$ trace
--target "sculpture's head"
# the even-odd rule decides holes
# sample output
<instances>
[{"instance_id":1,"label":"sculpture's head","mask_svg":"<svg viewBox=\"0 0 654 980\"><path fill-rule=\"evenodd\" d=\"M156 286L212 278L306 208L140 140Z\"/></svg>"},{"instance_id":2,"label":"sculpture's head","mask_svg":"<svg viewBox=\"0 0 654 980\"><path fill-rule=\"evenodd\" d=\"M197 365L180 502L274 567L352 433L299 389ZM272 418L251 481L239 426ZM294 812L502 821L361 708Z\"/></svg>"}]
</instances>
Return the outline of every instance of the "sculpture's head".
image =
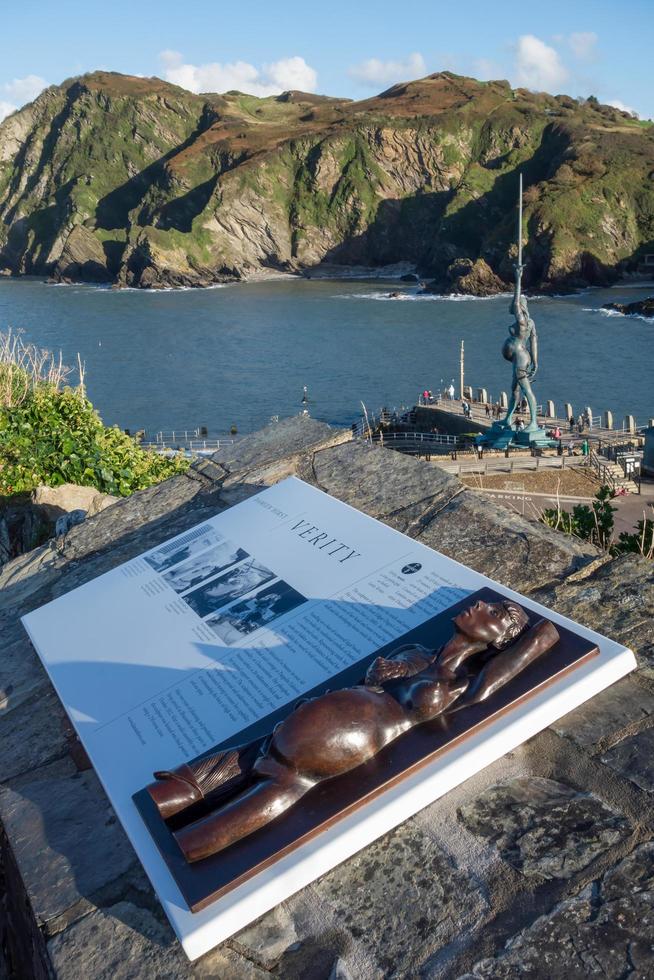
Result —
<instances>
[{"instance_id":1,"label":"sculpture's head","mask_svg":"<svg viewBox=\"0 0 654 980\"><path fill-rule=\"evenodd\" d=\"M528 624L528 617L523 608L510 600L492 603L479 600L456 616L453 621L457 629L470 639L479 642L484 642L498 649L503 649L525 630Z\"/></svg>"}]
</instances>

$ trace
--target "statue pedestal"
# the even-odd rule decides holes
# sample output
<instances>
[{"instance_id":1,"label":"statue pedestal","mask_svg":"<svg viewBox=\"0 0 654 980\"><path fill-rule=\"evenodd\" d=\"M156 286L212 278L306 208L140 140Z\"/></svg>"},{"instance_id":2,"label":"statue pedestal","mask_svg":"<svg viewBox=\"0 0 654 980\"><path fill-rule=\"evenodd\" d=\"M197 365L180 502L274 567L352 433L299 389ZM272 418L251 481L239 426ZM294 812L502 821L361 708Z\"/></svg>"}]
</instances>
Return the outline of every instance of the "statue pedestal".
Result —
<instances>
[{"instance_id":1,"label":"statue pedestal","mask_svg":"<svg viewBox=\"0 0 654 980\"><path fill-rule=\"evenodd\" d=\"M527 429L519 430L505 425L505 423L496 421L488 432L479 436L476 441L478 446L489 449L504 450L511 446L529 448L557 448L558 441L548 436L546 430L541 428L531 431Z\"/></svg>"}]
</instances>

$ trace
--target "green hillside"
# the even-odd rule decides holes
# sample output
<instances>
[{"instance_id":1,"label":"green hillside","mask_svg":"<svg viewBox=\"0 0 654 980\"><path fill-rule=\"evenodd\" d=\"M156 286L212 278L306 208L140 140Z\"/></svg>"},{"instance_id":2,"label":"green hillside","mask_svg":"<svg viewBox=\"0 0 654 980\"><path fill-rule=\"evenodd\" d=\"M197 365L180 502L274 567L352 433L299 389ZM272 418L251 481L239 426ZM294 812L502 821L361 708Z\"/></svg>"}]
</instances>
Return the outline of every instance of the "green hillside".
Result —
<instances>
[{"instance_id":1,"label":"green hillside","mask_svg":"<svg viewBox=\"0 0 654 980\"><path fill-rule=\"evenodd\" d=\"M292 92L264 99L237 93L195 95L162 81L98 72L47 89L32 103L0 123L0 271L141 286L196 285L251 276L266 270L306 271L322 262L375 265L411 261L440 288L477 292L497 290L512 277L518 170L525 181L525 220L530 242L525 278L531 288L560 288L606 282L634 269L654 240L654 129L609 106L511 89L506 81L480 82L446 72L394 87L375 98L354 102Z\"/></svg>"}]
</instances>

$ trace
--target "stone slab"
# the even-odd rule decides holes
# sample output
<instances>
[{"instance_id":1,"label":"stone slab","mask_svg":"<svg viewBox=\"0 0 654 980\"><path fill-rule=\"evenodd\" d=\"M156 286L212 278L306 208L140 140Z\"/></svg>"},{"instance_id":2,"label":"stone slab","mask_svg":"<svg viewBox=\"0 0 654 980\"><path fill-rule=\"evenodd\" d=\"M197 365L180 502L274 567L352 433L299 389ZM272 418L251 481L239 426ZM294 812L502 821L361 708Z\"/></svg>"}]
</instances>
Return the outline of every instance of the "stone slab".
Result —
<instances>
[{"instance_id":1,"label":"stone slab","mask_svg":"<svg viewBox=\"0 0 654 980\"><path fill-rule=\"evenodd\" d=\"M642 722L654 714L654 695L632 678L627 676L562 718L552 726L553 730L593 752L600 748L602 742L624 729Z\"/></svg>"},{"instance_id":2,"label":"stone slab","mask_svg":"<svg viewBox=\"0 0 654 980\"><path fill-rule=\"evenodd\" d=\"M229 474L243 473L253 469L260 469L272 463L277 463L284 458L302 455L333 442L351 439L351 433L347 430L335 428L308 416L297 416L272 423L257 432L235 441L232 445L226 444L211 458L227 470Z\"/></svg>"},{"instance_id":3,"label":"stone slab","mask_svg":"<svg viewBox=\"0 0 654 980\"><path fill-rule=\"evenodd\" d=\"M438 467L391 450L368 446L365 442L356 441L321 451L315 455L313 463L313 481L322 489L359 510L413 536L426 522L456 494L465 490L460 481Z\"/></svg>"},{"instance_id":4,"label":"stone slab","mask_svg":"<svg viewBox=\"0 0 654 980\"><path fill-rule=\"evenodd\" d=\"M223 946L192 964L188 962L169 927L154 916L150 910L122 901L106 909L94 911L49 941L48 946L53 968L58 980L78 980L85 977L94 980L154 980L159 977L168 980L186 980L193 977L217 980L262 980L270 975L228 948Z\"/></svg>"},{"instance_id":5,"label":"stone slab","mask_svg":"<svg viewBox=\"0 0 654 980\"><path fill-rule=\"evenodd\" d=\"M416 535L421 542L518 591L528 592L554 579L559 579L579 569L597 557L598 552L592 545L558 533L536 522L530 522L497 503L469 489L454 497L426 528Z\"/></svg>"},{"instance_id":6,"label":"stone slab","mask_svg":"<svg viewBox=\"0 0 654 980\"><path fill-rule=\"evenodd\" d=\"M654 793L654 728L649 728L630 737L626 738L608 751L602 757L602 761L619 773L627 778L641 789L648 793Z\"/></svg>"},{"instance_id":7,"label":"stone slab","mask_svg":"<svg viewBox=\"0 0 654 980\"><path fill-rule=\"evenodd\" d=\"M459 980L513 980L517 977L528 977L532 980L551 980L556 977L571 980L586 980L591 977L614 980L631 977L635 980L645 980L652 975L652 951L654 943L654 845L650 842L639 847L596 882L586 887L578 896L564 900L508 942L503 950L477 963L469 973L460 976Z\"/></svg>"},{"instance_id":8,"label":"stone slab","mask_svg":"<svg viewBox=\"0 0 654 980\"><path fill-rule=\"evenodd\" d=\"M502 858L525 876L543 879L567 879L588 865L610 847L628 836L631 828L627 819L591 793L581 793L560 782L539 777L518 777L490 787L474 800L460 808L459 818L469 831L495 844Z\"/></svg>"},{"instance_id":9,"label":"stone slab","mask_svg":"<svg viewBox=\"0 0 654 980\"><path fill-rule=\"evenodd\" d=\"M63 776L46 768L35 773L32 781L21 780L19 789L0 787L0 818L12 845L13 853L39 924L44 924L65 914L68 909L84 899L89 902L94 894L137 863L137 859L94 773L90 771Z\"/></svg>"},{"instance_id":10,"label":"stone slab","mask_svg":"<svg viewBox=\"0 0 654 980\"><path fill-rule=\"evenodd\" d=\"M42 687L44 680L43 668L24 632L22 636L14 642L4 647L0 659L0 717L19 706L30 697L37 688Z\"/></svg>"},{"instance_id":11,"label":"stone slab","mask_svg":"<svg viewBox=\"0 0 654 980\"><path fill-rule=\"evenodd\" d=\"M3 782L47 764L64 755L67 750L66 728L67 717L56 694L44 675L40 685L33 688L29 697L13 710L0 715L0 744L2 748L2 778Z\"/></svg>"},{"instance_id":12,"label":"stone slab","mask_svg":"<svg viewBox=\"0 0 654 980\"><path fill-rule=\"evenodd\" d=\"M273 909L268 913L233 937L231 944L265 969L269 970L275 967L285 953L298 939L294 921L283 904Z\"/></svg>"},{"instance_id":13,"label":"stone slab","mask_svg":"<svg viewBox=\"0 0 654 980\"><path fill-rule=\"evenodd\" d=\"M582 575L573 580L558 582L534 593L533 598L631 648L636 655L640 666L654 670L654 563L635 555L626 555L606 562L595 569L586 577Z\"/></svg>"},{"instance_id":14,"label":"stone slab","mask_svg":"<svg viewBox=\"0 0 654 980\"><path fill-rule=\"evenodd\" d=\"M419 967L438 948L446 943L459 931L481 916L485 908L485 901L471 881L460 871L430 836L418 827L415 820L411 820L381 838L318 881L313 888L332 908L337 922L348 929L370 952L381 974L387 976L417 975Z\"/></svg>"}]
</instances>

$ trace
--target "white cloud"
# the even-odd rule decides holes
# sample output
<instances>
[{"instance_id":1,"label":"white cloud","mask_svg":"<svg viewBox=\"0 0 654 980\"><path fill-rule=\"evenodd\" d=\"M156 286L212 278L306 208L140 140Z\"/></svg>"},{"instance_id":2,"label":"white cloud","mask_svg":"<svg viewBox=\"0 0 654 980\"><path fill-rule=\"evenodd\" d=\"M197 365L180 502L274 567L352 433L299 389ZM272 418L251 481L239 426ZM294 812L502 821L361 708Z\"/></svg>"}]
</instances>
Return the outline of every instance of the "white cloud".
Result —
<instances>
[{"instance_id":1,"label":"white cloud","mask_svg":"<svg viewBox=\"0 0 654 980\"><path fill-rule=\"evenodd\" d=\"M636 110L617 99L609 100L605 103L620 110L627 112L631 114L635 114Z\"/></svg>"},{"instance_id":2,"label":"white cloud","mask_svg":"<svg viewBox=\"0 0 654 980\"><path fill-rule=\"evenodd\" d=\"M390 84L425 76L427 72L425 60L420 53L414 52L403 61L382 61L376 58L372 58L350 68L348 74L360 84L367 86L374 86Z\"/></svg>"},{"instance_id":3,"label":"white cloud","mask_svg":"<svg viewBox=\"0 0 654 980\"><path fill-rule=\"evenodd\" d=\"M599 38L595 32L590 31L588 32L578 32L570 34L567 39L569 45L575 57L581 60L591 60L595 54L595 47Z\"/></svg>"},{"instance_id":4,"label":"white cloud","mask_svg":"<svg viewBox=\"0 0 654 980\"><path fill-rule=\"evenodd\" d=\"M518 84L535 90L556 91L569 77L568 71L563 64L557 51L533 35L523 35L518 40L516 48L516 77Z\"/></svg>"},{"instance_id":5,"label":"white cloud","mask_svg":"<svg viewBox=\"0 0 654 980\"><path fill-rule=\"evenodd\" d=\"M10 82L0 85L0 121L18 108L31 101L46 87L47 82L39 76L31 74L21 78L15 78Z\"/></svg>"},{"instance_id":6,"label":"white cloud","mask_svg":"<svg viewBox=\"0 0 654 980\"><path fill-rule=\"evenodd\" d=\"M9 115L17 109L17 106L7 101L0 99L0 122Z\"/></svg>"},{"instance_id":7,"label":"white cloud","mask_svg":"<svg viewBox=\"0 0 654 980\"><path fill-rule=\"evenodd\" d=\"M260 69L244 61L225 63L216 62L199 65L185 63L181 53L166 49L159 54L164 66L164 77L168 81L196 93L203 92L223 92L235 90L262 97L279 94L285 90L296 89L312 92L317 88L317 73L302 57L296 56L266 64Z\"/></svg>"}]
</instances>

